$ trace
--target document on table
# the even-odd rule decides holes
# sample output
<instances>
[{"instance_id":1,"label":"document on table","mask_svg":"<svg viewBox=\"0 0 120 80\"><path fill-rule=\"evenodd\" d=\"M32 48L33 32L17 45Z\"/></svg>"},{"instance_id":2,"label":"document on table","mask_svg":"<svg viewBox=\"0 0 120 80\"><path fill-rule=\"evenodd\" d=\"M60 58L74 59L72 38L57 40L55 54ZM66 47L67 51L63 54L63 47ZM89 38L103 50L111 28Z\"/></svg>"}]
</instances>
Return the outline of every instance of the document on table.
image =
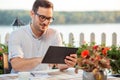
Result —
<instances>
[{"instance_id":1,"label":"document on table","mask_svg":"<svg viewBox=\"0 0 120 80\"><path fill-rule=\"evenodd\" d=\"M46 78L50 77L48 74L48 73L43 72L45 73L37 72L31 72L31 75L34 77L41 77Z\"/></svg>"}]
</instances>

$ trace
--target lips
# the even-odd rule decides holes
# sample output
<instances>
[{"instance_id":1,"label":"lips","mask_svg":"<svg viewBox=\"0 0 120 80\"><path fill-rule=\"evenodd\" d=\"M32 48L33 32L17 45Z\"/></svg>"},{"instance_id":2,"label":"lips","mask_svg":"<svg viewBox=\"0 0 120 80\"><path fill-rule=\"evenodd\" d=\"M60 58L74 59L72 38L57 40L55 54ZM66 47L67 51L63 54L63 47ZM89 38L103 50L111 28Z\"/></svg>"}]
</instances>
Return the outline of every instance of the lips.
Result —
<instances>
[{"instance_id":1,"label":"lips","mask_svg":"<svg viewBox=\"0 0 120 80\"><path fill-rule=\"evenodd\" d=\"M46 27L44 26L40 27L43 29L46 29Z\"/></svg>"},{"instance_id":2,"label":"lips","mask_svg":"<svg viewBox=\"0 0 120 80\"><path fill-rule=\"evenodd\" d=\"M39 25L41 26L41 29L46 29L46 25L45 24L41 25L43 24Z\"/></svg>"}]
</instances>

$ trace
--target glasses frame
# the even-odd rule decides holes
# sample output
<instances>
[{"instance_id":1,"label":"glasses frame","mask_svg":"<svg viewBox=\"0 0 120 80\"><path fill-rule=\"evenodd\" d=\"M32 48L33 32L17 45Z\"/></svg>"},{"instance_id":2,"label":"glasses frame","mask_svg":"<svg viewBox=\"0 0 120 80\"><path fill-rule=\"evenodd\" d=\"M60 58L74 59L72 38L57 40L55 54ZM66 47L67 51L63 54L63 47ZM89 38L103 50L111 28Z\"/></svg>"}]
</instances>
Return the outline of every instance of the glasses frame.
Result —
<instances>
[{"instance_id":1,"label":"glasses frame","mask_svg":"<svg viewBox=\"0 0 120 80\"><path fill-rule=\"evenodd\" d=\"M37 13L35 13L39 18L40 21L44 22L46 20L50 22L53 22L54 18L52 17L47 17L43 15L41 15Z\"/></svg>"}]
</instances>

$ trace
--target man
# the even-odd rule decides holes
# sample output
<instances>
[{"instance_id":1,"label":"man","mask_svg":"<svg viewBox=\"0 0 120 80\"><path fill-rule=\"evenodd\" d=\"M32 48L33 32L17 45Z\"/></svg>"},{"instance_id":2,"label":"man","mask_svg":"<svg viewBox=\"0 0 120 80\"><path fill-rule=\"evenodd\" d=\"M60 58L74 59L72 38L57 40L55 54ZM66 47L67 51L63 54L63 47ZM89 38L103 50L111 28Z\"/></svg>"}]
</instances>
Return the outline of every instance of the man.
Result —
<instances>
[{"instance_id":1,"label":"man","mask_svg":"<svg viewBox=\"0 0 120 80\"><path fill-rule=\"evenodd\" d=\"M42 59L45 54L47 50L50 45L55 46L60 46L62 45L62 41L59 32L58 32L55 30L48 27L53 20L54 20L53 15L53 4L47 0L36 0L33 5L33 7L30 13L31 19L32 19L31 24L25 27L23 27L19 29L18 30L11 33L9 41L9 59L13 69L12 68L12 72L27 71L33 71L44 70L49 69L49 65L47 64L43 64L41 63ZM77 58L76 60L77 55L75 54L71 54L70 56L66 56L65 62L66 64L64 65L60 64L59 63L57 67L61 70L67 69L68 67L72 67L76 64Z\"/></svg>"}]
</instances>

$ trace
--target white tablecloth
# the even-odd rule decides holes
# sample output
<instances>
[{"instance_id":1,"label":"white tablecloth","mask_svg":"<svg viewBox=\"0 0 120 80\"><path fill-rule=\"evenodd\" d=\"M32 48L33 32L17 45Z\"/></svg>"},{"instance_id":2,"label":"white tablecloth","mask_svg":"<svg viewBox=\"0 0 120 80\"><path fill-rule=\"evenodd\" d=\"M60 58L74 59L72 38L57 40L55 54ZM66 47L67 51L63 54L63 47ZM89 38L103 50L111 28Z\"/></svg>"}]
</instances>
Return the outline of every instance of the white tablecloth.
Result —
<instances>
[{"instance_id":1,"label":"white tablecloth","mask_svg":"<svg viewBox=\"0 0 120 80\"><path fill-rule=\"evenodd\" d=\"M79 69L79 73L77 75L74 71L74 68L70 68L62 72L57 69L44 71L39 71L31 72L35 74L34 78L31 74L30 79L31 80L82 80L82 72L84 71L80 70ZM0 80L18 80L18 74L2 74L4 75L0 75ZM112 77L113 76L108 76L108 80L120 80L120 78Z\"/></svg>"}]
</instances>

